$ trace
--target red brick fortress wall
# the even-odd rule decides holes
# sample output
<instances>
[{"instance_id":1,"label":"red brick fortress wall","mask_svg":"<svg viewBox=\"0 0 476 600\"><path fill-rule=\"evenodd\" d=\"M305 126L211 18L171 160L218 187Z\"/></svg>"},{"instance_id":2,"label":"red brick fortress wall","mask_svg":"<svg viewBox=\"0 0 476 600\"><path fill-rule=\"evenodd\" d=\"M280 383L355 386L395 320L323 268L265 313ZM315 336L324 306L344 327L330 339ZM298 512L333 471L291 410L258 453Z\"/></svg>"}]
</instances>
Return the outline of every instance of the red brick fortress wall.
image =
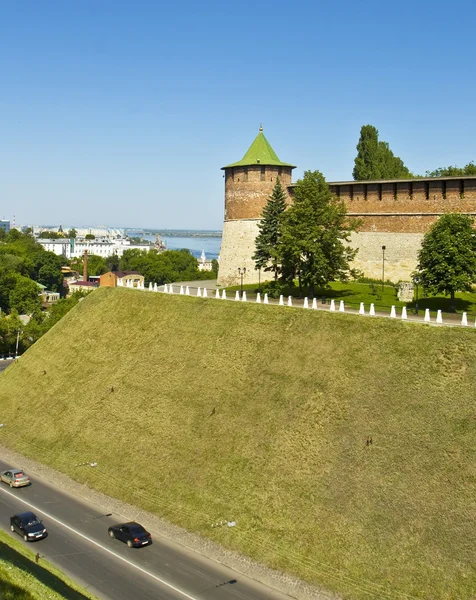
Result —
<instances>
[{"instance_id":1,"label":"red brick fortress wall","mask_svg":"<svg viewBox=\"0 0 476 600\"><path fill-rule=\"evenodd\" d=\"M461 212L476 216L476 177L449 177L447 178L428 178L405 180L357 182L330 182L330 188L335 194L344 200L350 215L364 219L360 231L368 231L396 233L425 233L441 214L452 212Z\"/></svg>"}]
</instances>

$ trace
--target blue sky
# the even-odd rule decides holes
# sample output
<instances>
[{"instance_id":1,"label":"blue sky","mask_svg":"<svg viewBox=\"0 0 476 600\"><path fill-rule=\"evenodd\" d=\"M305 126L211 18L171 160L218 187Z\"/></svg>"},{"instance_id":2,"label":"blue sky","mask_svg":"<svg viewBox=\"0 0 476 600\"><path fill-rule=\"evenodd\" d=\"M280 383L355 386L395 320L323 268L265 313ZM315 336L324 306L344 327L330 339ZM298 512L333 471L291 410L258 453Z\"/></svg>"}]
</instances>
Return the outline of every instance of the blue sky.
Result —
<instances>
[{"instance_id":1,"label":"blue sky","mask_svg":"<svg viewBox=\"0 0 476 600\"><path fill-rule=\"evenodd\" d=\"M372 0L239 2L82 0L75 2L25 0L0 4L0 219L15 216L19 223L132 226L163 228L221 228L223 216L223 165L241 159L263 122L265 134L282 161L296 163L295 179L308 169L320 169L329 181L350 179L361 125L371 123L379 129L380 136L413 172L476 160L475 79L476 38L474 34L475 2L408 1L386 2Z\"/></svg>"}]
</instances>

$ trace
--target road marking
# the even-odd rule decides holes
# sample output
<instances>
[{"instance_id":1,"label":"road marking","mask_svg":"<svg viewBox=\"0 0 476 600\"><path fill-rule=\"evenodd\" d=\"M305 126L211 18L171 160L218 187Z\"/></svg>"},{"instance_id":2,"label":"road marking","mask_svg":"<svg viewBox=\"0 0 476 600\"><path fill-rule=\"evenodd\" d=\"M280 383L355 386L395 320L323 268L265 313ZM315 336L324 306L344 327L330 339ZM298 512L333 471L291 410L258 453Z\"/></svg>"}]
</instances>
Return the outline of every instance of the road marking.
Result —
<instances>
[{"instance_id":1,"label":"road marking","mask_svg":"<svg viewBox=\"0 0 476 600\"><path fill-rule=\"evenodd\" d=\"M36 506L3 488L0 488L0 490L15 499L27 505L27 506L44 515L48 518L84 539L105 551L136 569L152 578L186 598L190 600L198 600L198 598L190 595L147 570L121 556L75 529Z\"/></svg>"}]
</instances>

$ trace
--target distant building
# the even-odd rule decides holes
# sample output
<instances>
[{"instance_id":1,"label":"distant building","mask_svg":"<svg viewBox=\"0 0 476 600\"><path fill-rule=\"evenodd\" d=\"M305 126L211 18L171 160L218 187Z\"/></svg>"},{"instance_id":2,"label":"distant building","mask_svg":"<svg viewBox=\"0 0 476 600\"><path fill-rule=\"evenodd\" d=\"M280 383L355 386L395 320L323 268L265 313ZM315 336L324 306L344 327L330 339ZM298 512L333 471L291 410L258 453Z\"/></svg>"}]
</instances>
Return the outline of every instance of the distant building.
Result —
<instances>
[{"instance_id":1,"label":"distant building","mask_svg":"<svg viewBox=\"0 0 476 600\"><path fill-rule=\"evenodd\" d=\"M202 249L202 253L200 258L198 261L198 270L201 271L212 271L212 261L206 259L206 255L205 254L204 249Z\"/></svg>"},{"instance_id":2,"label":"distant building","mask_svg":"<svg viewBox=\"0 0 476 600\"><path fill-rule=\"evenodd\" d=\"M95 282L87 281L79 280L81 281L76 281L68 283L69 293L73 293L77 291L84 291L88 292L94 290L100 286Z\"/></svg>"},{"instance_id":3,"label":"distant building","mask_svg":"<svg viewBox=\"0 0 476 600\"><path fill-rule=\"evenodd\" d=\"M134 249L149 251L152 246L148 244L131 244L128 239L112 240L107 238L103 238L91 240L72 238L46 239L38 238L37 242L41 244L45 250L53 252L57 255L65 257L67 259L83 257L85 249L91 255L101 256L105 258L114 254L121 257L125 250Z\"/></svg>"},{"instance_id":4,"label":"distant building","mask_svg":"<svg viewBox=\"0 0 476 600\"><path fill-rule=\"evenodd\" d=\"M114 272L110 271L100 276L100 287L142 287L144 284L144 276L136 271L116 271Z\"/></svg>"},{"instance_id":5,"label":"distant building","mask_svg":"<svg viewBox=\"0 0 476 600\"><path fill-rule=\"evenodd\" d=\"M0 229L1 229L7 233L10 231L10 221L8 220L0 220Z\"/></svg>"}]
</instances>

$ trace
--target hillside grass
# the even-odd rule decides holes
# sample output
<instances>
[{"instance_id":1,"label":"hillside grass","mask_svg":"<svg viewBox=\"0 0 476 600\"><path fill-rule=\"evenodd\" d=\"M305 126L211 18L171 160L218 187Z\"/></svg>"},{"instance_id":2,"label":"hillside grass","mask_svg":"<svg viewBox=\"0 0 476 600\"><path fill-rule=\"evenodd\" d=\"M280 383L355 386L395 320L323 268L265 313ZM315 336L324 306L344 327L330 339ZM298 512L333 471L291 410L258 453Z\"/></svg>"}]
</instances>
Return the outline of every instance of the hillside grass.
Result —
<instances>
[{"instance_id":1,"label":"hillside grass","mask_svg":"<svg viewBox=\"0 0 476 600\"><path fill-rule=\"evenodd\" d=\"M59 469L79 481L145 509L258 560L353 599L460 599L476 597L475 487L476 479L476 332L472 329L439 328L411 323L273 306L106 288L100 288L85 299L0 376L3 427L0 433L0 443ZM210 526L222 519L237 520L236 528ZM42 422L42 427L14 427L28 415L29 423ZM75 466L86 461L98 461L97 469Z\"/></svg>"},{"instance_id":2,"label":"hillside grass","mask_svg":"<svg viewBox=\"0 0 476 600\"><path fill-rule=\"evenodd\" d=\"M5 600L84 600L97 598L84 590L43 558L39 559L39 565L35 561L36 547L34 552L4 532L0 530L0 599Z\"/></svg>"}]
</instances>

